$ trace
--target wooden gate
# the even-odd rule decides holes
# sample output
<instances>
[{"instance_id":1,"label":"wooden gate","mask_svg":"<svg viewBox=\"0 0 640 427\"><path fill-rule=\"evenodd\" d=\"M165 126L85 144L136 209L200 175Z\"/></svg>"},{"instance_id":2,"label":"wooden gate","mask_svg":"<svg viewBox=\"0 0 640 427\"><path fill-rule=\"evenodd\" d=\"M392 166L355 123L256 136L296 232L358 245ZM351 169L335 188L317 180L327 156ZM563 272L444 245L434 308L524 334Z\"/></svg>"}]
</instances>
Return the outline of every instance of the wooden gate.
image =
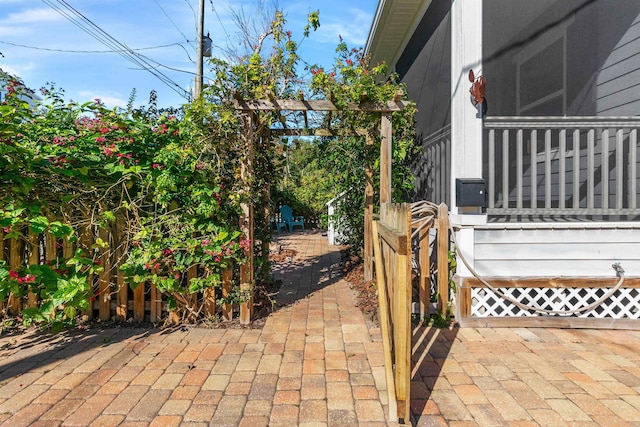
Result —
<instances>
[{"instance_id":1,"label":"wooden gate","mask_svg":"<svg viewBox=\"0 0 640 427\"><path fill-rule=\"evenodd\" d=\"M444 318L448 317L450 274L448 264L449 238L448 210L446 204L437 205L427 202L418 202L411 204L400 204L382 203L380 211L380 221L372 221L373 246L379 303L379 318L385 357L385 368L389 406L389 420L394 421L401 419L406 423L410 421L410 393L412 349L412 307L416 304L415 314L420 316L421 321L428 320L431 314L429 308L432 296L430 288L430 270L437 265L437 301L438 311ZM416 261L418 268L417 293L412 290L412 238L416 238L419 248ZM434 229L433 241L430 237L430 229ZM430 249L431 242L435 245L434 250ZM415 294L417 301L412 301Z\"/></svg>"},{"instance_id":2,"label":"wooden gate","mask_svg":"<svg viewBox=\"0 0 640 427\"><path fill-rule=\"evenodd\" d=\"M373 241L380 310L379 315L384 351L390 417L393 422L400 418L408 422L410 415L411 338L411 212L409 204L396 204L386 203L381 205L380 221L372 221Z\"/></svg>"}]
</instances>

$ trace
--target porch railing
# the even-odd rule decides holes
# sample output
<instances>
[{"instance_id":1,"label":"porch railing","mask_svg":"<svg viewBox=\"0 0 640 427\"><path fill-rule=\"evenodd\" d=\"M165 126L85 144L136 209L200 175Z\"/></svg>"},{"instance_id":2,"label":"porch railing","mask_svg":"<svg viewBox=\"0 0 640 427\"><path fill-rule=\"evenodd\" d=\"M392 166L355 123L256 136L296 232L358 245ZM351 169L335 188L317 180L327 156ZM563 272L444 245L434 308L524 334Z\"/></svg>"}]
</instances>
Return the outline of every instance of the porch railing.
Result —
<instances>
[{"instance_id":1,"label":"porch railing","mask_svg":"<svg viewBox=\"0 0 640 427\"><path fill-rule=\"evenodd\" d=\"M411 165L416 177L416 188L417 198L421 200L428 200L437 203L450 203L451 159L451 127L448 123L447 125L436 131L422 138L423 155L416 159L416 163Z\"/></svg>"},{"instance_id":2,"label":"porch railing","mask_svg":"<svg viewBox=\"0 0 640 427\"><path fill-rule=\"evenodd\" d=\"M640 127L640 117L486 117L484 124L484 173L488 188L487 213L491 215L518 216L549 216L553 215L589 217L615 216L630 219L640 215L640 201L638 197L638 131Z\"/></svg>"}]
</instances>

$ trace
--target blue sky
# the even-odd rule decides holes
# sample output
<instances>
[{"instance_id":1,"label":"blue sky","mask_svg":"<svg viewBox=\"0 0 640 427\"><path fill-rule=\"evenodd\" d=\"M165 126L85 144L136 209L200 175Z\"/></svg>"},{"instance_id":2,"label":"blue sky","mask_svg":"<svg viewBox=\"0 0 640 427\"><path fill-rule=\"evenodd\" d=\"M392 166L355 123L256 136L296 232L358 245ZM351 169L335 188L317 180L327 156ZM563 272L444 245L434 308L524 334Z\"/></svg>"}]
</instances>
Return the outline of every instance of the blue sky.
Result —
<instances>
[{"instance_id":1,"label":"blue sky","mask_svg":"<svg viewBox=\"0 0 640 427\"><path fill-rule=\"evenodd\" d=\"M50 82L65 90L66 98L81 102L99 98L110 107L126 105L133 88L137 91L135 105L146 104L151 89L157 90L159 107L178 106L187 101L178 92L192 89L195 69L196 12L198 8L198 0L0 0L0 68L21 77L29 88L37 89ZM334 0L312 1L280 0L278 4L285 14L287 21L286 27L293 32L294 40L299 40L309 12L320 9L320 28L301 44L300 56L309 62L331 68L339 35L343 37L349 47L360 47L364 45L375 12L376 0ZM255 0L205 0L205 34L209 32L214 42L214 56L222 57L222 52L215 47L233 44L238 31L231 17L231 10L242 4L247 15L255 10ZM146 57L170 83L166 85L157 77L116 53L63 16L55 7L71 14L65 3L72 7L116 40Z\"/></svg>"}]
</instances>

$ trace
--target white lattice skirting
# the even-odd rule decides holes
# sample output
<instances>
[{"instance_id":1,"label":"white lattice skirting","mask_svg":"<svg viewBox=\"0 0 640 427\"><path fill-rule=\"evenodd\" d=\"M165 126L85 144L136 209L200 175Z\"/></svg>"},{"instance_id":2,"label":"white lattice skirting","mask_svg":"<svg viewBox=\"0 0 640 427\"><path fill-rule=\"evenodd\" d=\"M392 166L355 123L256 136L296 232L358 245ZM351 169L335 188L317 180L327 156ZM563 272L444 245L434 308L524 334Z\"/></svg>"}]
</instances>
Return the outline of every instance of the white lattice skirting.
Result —
<instances>
[{"instance_id":1,"label":"white lattice skirting","mask_svg":"<svg viewBox=\"0 0 640 427\"><path fill-rule=\"evenodd\" d=\"M498 291L518 302L530 306L545 310L564 311L579 309L587 306L598 300L611 289L605 288L498 288ZM640 319L640 290L635 288L621 288L592 310L570 315L556 315L560 317L604 318L621 319ZM523 310L490 290L485 288L472 288L471 293L471 317L523 317L550 316L547 314Z\"/></svg>"}]
</instances>

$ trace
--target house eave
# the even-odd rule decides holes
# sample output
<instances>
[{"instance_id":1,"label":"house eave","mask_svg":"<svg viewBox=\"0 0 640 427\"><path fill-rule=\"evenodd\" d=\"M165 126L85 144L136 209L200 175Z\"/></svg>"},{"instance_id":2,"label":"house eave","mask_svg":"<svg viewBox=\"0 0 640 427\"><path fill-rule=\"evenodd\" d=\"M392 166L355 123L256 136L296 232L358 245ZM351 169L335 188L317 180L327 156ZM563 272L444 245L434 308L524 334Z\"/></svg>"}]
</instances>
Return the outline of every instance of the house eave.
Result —
<instances>
[{"instance_id":1,"label":"house eave","mask_svg":"<svg viewBox=\"0 0 640 427\"><path fill-rule=\"evenodd\" d=\"M372 66L383 61L390 65L390 70L394 69L398 60L427 10L433 0L379 0L365 46L365 53L370 55Z\"/></svg>"}]
</instances>

